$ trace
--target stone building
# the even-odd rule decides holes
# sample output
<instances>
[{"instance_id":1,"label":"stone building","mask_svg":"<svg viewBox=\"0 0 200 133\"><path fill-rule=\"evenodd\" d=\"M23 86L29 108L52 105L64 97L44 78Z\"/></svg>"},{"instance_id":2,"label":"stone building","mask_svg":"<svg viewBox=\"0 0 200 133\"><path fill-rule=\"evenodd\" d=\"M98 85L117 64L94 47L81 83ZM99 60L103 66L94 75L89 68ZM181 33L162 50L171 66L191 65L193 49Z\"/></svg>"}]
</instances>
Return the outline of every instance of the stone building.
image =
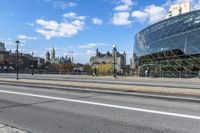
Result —
<instances>
[{"instance_id":1,"label":"stone building","mask_svg":"<svg viewBox=\"0 0 200 133\"><path fill-rule=\"evenodd\" d=\"M11 72L16 70L17 58L17 52L13 53L10 51L6 51L5 44L1 42L0 43L0 72ZM44 59L37 57L33 57L33 56L29 54L20 53L18 54L18 58L19 68L20 72L26 72L30 70L31 69L44 69L45 67L45 62L43 61Z\"/></svg>"},{"instance_id":2,"label":"stone building","mask_svg":"<svg viewBox=\"0 0 200 133\"><path fill-rule=\"evenodd\" d=\"M4 51L5 52L6 51L5 44L1 42L0 43L0 51Z\"/></svg>"},{"instance_id":3,"label":"stone building","mask_svg":"<svg viewBox=\"0 0 200 133\"><path fill-rule=\"evenodd\" d=\"M49 51L47 51L46 56L46 62L52 64L68 64L72 63L72 59L69 57L68 56L62 57L58 58L60 57L56 58L56 52L54 48L54 46L51 52L51 55Z\"/></svg>"},{"instance_id":4,"label":"stone building","mask_svg":"<svg viewBox=\"0 0 200 133\"><path fill-rule=\"evenodd\" d=\"M110 52L105 52L107 53L103 54L100 52L99 52L98 48L96 51L96 55L91 57L90 59L90 63L94 66L98 65L99 64L105 64L110 63L114 64L114 55L115 57L115 67L117 71L118 72L122 72L123 74L123 71L126 67L126 54L124 50L124 53L120 54L117 50L115 46L110 54Z\"/></svg>"}]
</instances>

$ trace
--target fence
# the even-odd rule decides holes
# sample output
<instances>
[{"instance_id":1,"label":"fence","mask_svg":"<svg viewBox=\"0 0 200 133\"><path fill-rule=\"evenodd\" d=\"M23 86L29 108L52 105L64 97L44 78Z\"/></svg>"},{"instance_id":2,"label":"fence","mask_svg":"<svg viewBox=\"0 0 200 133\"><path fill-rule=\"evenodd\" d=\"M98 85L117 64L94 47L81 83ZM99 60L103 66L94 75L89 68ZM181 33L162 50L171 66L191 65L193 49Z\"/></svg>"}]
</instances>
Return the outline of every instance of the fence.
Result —
<instances>
[{"instance_id":1,"label":"fence","mask_svg":"<svg viewBox=\"0 0 200 133\"><path fill-rule=\"evenodd\" d=\"M200 71L167 71L149 71L148 73L148 77L156 78L160 77L173 78L192 78L199 77L200 79ZM48 71L44 69L37 69L31 70L31 69L29 70L20 70L19 73L26 74L51 74L68 75L93 75L93 72L91 71ZM131 72L130 70L130 72L122 73L117 73L117 76L124 76L145 77L145 72L141 72L139 73L135 71ZM101 73L97 72L97 76L113 76L113 72L103 73ZM14 70L10 71L0 71L0 73L16 73L16 71Z\"/></svg>"},{"instance_id":2,"label":"fence","mask_svg":"<svg viewBox=\"0 0 200 133\"><path fill-rule=\"evenodd\" d=\"M155 77L153 78L160 77L175 78L191 78L200 77L200 72L198 71L160 71L158 72L154 71L150 71L148 74L149 77ZM146 76L144 72L139 74L141 77L145 77Z\"/></svg>"}]
</instances>

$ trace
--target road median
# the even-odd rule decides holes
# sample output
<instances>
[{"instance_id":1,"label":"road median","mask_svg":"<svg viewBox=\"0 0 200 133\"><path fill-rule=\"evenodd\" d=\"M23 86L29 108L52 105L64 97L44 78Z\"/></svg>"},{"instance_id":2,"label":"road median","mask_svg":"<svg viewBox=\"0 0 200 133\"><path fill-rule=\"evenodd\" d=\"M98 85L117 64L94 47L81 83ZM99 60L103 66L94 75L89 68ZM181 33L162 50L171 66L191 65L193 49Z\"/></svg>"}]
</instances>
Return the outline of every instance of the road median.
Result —
<instances>
[{"instance_id":1,"label":"road median","mask_svg":"<svg viewBox=\"0 0 200 133\"><path fill-rule=\"evenodd\" d=\"M76 87L93 89L104 90L120 91L127 92L140 92L161 94L168 95L176 95L195 96L200 96L200 90L198 89L177 88L173 87L174 88L164 87L145 86L127 85L123 85L112 83L114 84L102 83L90 83L85 82L61 81L56 81L40 80L22 79L18 80L6 78L0 78L0 82L5 83L25 84L35 85L46 86L52 86L71 87Z\"/></svg>"}]
</instances>

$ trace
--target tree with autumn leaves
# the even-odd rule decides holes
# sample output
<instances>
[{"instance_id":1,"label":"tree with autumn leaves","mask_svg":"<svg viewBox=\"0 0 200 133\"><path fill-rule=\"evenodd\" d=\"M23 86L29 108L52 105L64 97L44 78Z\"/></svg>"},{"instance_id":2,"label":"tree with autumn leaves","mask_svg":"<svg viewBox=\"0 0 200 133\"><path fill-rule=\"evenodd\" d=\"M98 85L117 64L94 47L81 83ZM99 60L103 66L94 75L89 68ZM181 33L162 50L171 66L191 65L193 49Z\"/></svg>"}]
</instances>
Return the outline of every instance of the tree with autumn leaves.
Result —
<instances>
[{"instance_id":1,"label":"tree with autumn leaves","mask_svg":"<svg viewBox=\"0 0 200 133\"><path fill-rule=\"evenodd\" d=\"M61 73L63 73L72 72L75 66L74 64L59 64L58 66L60 74Z\"/></svg>"},{"instance_id":2,"label":"tree with autumn leaves","mask_svg":"<svg viewBox=\"0 0 200 133\"><path fill-rule=\"evenodd\" d=\"M97 65L96 69L97 67L97 70L98 75L111 75L113 71L113 68L112 63L109 63L105 64L101 64Z\"/></svg>"}]
</instances>

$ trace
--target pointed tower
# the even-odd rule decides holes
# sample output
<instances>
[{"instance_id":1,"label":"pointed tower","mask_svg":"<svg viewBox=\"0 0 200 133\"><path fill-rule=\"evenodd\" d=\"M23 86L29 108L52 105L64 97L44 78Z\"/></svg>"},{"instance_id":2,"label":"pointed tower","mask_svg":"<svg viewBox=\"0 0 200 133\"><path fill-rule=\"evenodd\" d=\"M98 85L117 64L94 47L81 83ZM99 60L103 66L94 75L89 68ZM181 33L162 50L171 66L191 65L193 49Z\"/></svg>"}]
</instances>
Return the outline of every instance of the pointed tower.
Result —
<instances>
[{"instance_id":1,"label":"pointed tower","mask_svg":"<svg viewBox=\"0 0 200 133\"><path fill-rule=\"evenodd\" d=\"M47 61L50 60L50 54L48 50L46 54L46 59Z\"/></svg>"},{"instance_id":2,"label":"pointed tower","mask_svg":"<svg viewBox=\"0 0 200 133\"><path fill-rule=\"evenodd\" d=\"M124 50L123 56L126 57L126 52Z\"/></svg>"},{"instance_id":3,"label":"pointed tower","mask_svg":"<svg viewBox=\"0 0 200 133\"><path fill-rule=\"evenodd\" d=\"M97 47L96 52L96 56L97 56L99 52Z\"/></svg>"},{"instance_id":4,"label":"pointed tower","mask_svg":"<svg viewBox=\"0 0 200 133\"><path fill-rule=\"evenodd\" d=\"M101 56L101 54L98 49L97 47L96 52L96 56L99 57Z\"/></svg>"},{"instance_id":5,"label":"pointed tower","mask_svg":"<svg viewBox=\"0 0 200 133\"><path fill-rule=\"evenodd\" d=\"M123 61L125 67L126 65L126 52L124 50L123 57Z\"/></svg>"},{"instance_id":6,"label":"pointed tower","mask_svg":"<svg viewBox=\"0 0 200 133\"><path fill-rule=\"evenodd\" d=\"M55 60L55 51L54 46L51 52L51 59L54 60Z\"/></svg>"}]
</instances>

